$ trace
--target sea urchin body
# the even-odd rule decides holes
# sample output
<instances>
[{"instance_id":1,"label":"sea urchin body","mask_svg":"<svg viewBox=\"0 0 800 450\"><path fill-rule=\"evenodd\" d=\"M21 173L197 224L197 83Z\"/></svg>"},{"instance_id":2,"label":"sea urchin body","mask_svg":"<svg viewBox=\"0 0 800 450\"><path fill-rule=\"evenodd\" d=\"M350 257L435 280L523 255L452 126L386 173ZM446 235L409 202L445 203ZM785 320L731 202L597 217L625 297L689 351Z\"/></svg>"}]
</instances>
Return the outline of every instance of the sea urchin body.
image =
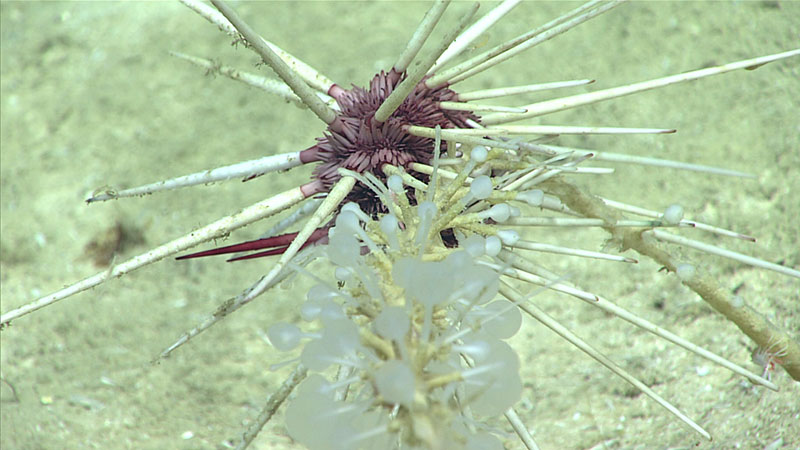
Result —
<instances>
[{"instance_id":1,"label":"sea urchin body","mask_svg":"<svg viewBox=\"0 0 800 450\"><path fill-rule=\"evenodd\" d=\"M385 179L382 169L385 164L407 168L411 162L427 164L433 159L434 144L433 139L412 135L407 132L406 127L411 124L431 128L466 128L468 119L478 120L472 112L445 110L439 107L439 102L457 100L457 94L446 87L430 88L421 82L386 121L378 122L373 115L383 102L405 78L405 73L399 73L392 69L387 73L382 71L374 77L367 89L354 86L349 91L339 90L335 97L341 111L326 133L315 146L308 150L314 154L313 158L322 162L314 169L314 177L322 182L325 192L340 178L338 168L344 168L358 173L369 172L381 179ZM356 202L365 212L373 214L381 210L379 202L366 186L357 185L347 199Z\"/></svg>"}]
</instances>

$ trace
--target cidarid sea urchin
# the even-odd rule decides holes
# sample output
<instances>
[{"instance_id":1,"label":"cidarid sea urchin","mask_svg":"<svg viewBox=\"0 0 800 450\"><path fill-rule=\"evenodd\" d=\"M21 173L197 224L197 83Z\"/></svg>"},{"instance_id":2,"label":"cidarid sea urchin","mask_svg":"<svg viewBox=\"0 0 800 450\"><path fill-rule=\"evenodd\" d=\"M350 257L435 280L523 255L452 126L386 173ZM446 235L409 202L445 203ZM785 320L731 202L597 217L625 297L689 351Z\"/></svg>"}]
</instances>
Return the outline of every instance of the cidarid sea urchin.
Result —
<instances>
[{"instance_id":1,"label":"cidarid sea urchin","mask_svg":"<svg viewBox=\"0 0 800 450\"><path fill-rule=\"evenodd\" d=\"M551 164L554 164L559 162L557 161L553 161L555 162L551 162ZM508 171L509 169L507 168L502 169ZM560 169L558 170L562 170L564 169Z\"/></svg>"}]
</instances>

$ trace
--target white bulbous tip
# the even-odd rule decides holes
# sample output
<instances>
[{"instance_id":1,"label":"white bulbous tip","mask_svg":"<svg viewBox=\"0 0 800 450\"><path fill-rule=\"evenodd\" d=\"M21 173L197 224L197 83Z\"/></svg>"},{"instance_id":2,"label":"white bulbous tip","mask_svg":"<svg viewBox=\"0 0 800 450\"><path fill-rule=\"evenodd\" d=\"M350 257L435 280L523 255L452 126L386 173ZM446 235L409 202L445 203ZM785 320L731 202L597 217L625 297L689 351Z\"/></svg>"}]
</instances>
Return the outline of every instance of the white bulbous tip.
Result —
<instances>
[{"instance_id":1,"label":"white bulbous tip","mask_svg":"<svg viewBox=\"0 0 800 450\"><path fill-rule=\"evenodd\" d=\"M534 190L526 191L518 193L516 199L519 200L524 201L532 206L541 206L543 202L544 198L544 194L542 190Z\"/></svg>"},{"instance_id":2,"label":"white bulbous tip","mask_svg":"<svg viewBox=\"0 0 800 450\"><path fill-rule=\"evenodd\" d=\"M343 211L336 217L336 226L349 231L354 231L360 229L359 219L355 213L351 211Z\"/></svg>"},{"instance_id":3,"label":"white bulbous tip","mask_svg":"<svg viewBox=\"0 0 800 450\"><path fill-rule=\"evenodd\" d=\"M497 256L502 249L502 243L500 239L496 236L490 236L486 238L485 249L485 253L490 256Z\"/></svg>"},{"instance_id":4,"label":"white bulbous tip","mask_svg":"<svg viewBox=\"0 0 800 450\"><path fill-rule=\"evenodd\" d=\"M377 316L373 323L376 333L385 338L401 342L410 329L410 319L404 308L398 307L386 307Z\"/></svg>"},{"instance_id":5,"label":"white bulbous tip","mask_svg":"<svg viewBox=\"0 0 800 450\"><path fill-rule=\"evenodd\" d=\"M488 304L478 312L472 313L481 321L480 326L481 331L487 335L499 339L507 339L512 337L519 331L522 321L522 315L518 307L514 304L506 300L498 300Z\"/></svg>"},{"instance_id":6,"label":"white bulbous tip","mask_svg":"<svg viewBox=\"0 0 800 450\"><path fill-rule=\"evenodd\" d=\"M341 211L342 212L351 212L357 215L357 216L364 213L363 212L358 204L354 202L349 202L342 206Z\"/></svg>"},{"instance_id":7,"label":"white bulbous tip","mask_svg":"<svg viewBox=\"0 0 800 450\"><path fill-rule=\"evenodd\" d=\"M677 204L673 204L668 206L662 216L662 220L667 224L672 225L676 225L683 219L684 215L684 210L681 205Z\"/></svg>"},{"instance_id":8,"label":"white bulbous tip","mask_svg":"<svg viewBox=\"0 0 800 450\"><path fill-rule=\"evenodd\" d=\"M480 163L485 162L488 156L488 149L483 146L477 146L472 149L470 155L470 159L475 162Z\"/></svg>"},{"instance_id":9,"label":"white bulbous tip","mask_svg":"<svg viewBox=\"0 0 800 450\"><path fill-rule=\"evenodd\" d=\"M473 180L470 187L470 192L474 197L478 199L483 200L487 198L491 195L493 187L491 180L487 175L481 175Z\"/></svg>"},{"instance_id":10,"label":"white bulbous tip","mask_svg":"<svg viewBox=\"0 0 800 450\"><path fill-rule=\"evenodd\" d=\"M309 300L303 303L301 307L300 313L301 317L304 321L310 322L317 319L322 309L322 305L318 302Z\"/></svg>"},{"instance_id":11,"label":"white bulbous tip","mask_svg":"<svg viewBox=\"0 0 800 450\"><path fill-rule=\"evenodd\" d=\"M514 230L498 230L497 235L500 239L504 245L512 246L518 242L520 238L519 233Z\"/></svg>"},{"instance_id":12,"label":"white bulbous tip","mask_svg":"<svg viewBox=\"0 0 800 450\"><path fill-rule=\"evenodd\" d=\"M386 362L376 370L373 376L376 388L385 401L391 403L400 404L409 407L413 402L415 390L415 378L414 374L408 365L404 361L396 360L391 360Z\"/></svg>"},{"instance_id":13,"label":"white bulbous tip","mask_svg":"<svg viewBox=\"0 0 800 450\"><path fill-rule=\"evenodd\" d=\"M510 218L511 214L511 208L505 203L493 205L489 212L489 217L496 222L500 223L504 222Z\"/></svg>"},{"instance_id":14,"label":"white bulbous tip","mask_svg":"<svg viewBox=\"0 0 800 450\"><path fill-rule=\"evenodd\" d=\"M380 227L382 232L386 234L395 233L398 229L399 222L395 216L391 214L387 214L382 217L379 222Z\"/></svg>"},{"instance_id":15,"label":"white bulbous tip","mask_svg":"<svg viewBox=\"0 0 800 450\"><path fill-rule=\"evenodd\" d=\"M477 258L485 254L485 239L479 235L475 234L470 236L464 240L461 244L462 248L466 250L468 254L474 258Z\"/></svg>"},{"instance_id":16,"label":"white bulbous tip","mask_svg":"<svg viewBox=\"0 0 800 450\"><path fill-rule=\"evenodd\" d=\"M323 302L322 307L320 311L319 318L323 323L333 320L338 320L343 319L347 317L341 306L331 300L326 300L328 301Z\"/></svg>"},{"instance_id":17,"label":"white bulbous tip","mask_svg":"<svg viewBox=\"0 0 800 450\"><path fill-rule=\"evenodd\" d=\"M267 330L267 336L271 344L277 349L281 351L289 351L296 347L299 343L303 335L302 331L295 325L283 322L277 322L269 327Z\"/></svg>"},{"instance_id":18,"label":"white bulbous tip","mask_svg":"<svg viewBox=\"0 0 800 450\"><path fill-rule=\"evenodd\" d=\"M404 187L402 177L398 175L390 175L387 180L387 184L390 190L395 194L399 194L404 192Z\"/></svg>"}]
</instances>

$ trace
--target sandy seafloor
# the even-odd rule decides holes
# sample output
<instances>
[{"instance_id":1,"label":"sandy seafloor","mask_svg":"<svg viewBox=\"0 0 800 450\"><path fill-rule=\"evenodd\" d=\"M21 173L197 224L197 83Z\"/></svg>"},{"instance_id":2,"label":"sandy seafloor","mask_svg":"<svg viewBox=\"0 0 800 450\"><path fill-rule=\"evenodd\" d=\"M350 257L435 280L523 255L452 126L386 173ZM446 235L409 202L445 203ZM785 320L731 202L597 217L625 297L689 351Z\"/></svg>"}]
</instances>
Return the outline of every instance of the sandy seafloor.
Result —
<instances>
[{"instance_id":1,"label":"sandy seafloor","mask_svg":"<svg viewBox=\"0 0 800 450\"><path fill-rule=\"evenodd\" d=\"M131 186L269 154L307 148L324 128L312 114L222 77L213 78L166 53L174 49L273 76L246 49L230 47L230 39L178 3L1 2L1 49L2 234L0 260L3 312L98 271L84 247L118 224L143 240L130 239L117 258L118 262L307 179L308 170L88 206L82 202L93 189L106 185ZM0 445L4 450L50 448L217 448L236 438L289 369L270 372L269 365L294 357L274 351L259 335L274 321L299 321L298 307L308 285L303 279L254 303L154 366L151 359L220 304L253 282L270 267L269 259L229 265L218 259L178 262L169 259L20 319L1 332ZM540 123L678 128L674 135L564 139L565 144L717 165L758 174L752 180L616 165L616 174L576 180L594 193L659 210L678 201L689 217L757 236L755 245L688 231L683 233L799 269L800 165L800 58L761 67L544 117ZM707 443L664 410L538 324L528 320L512 343L521 356L524 391L518 410L543 449L628 448L765 448L800 448L800 385L779 369L772 375L781 392L755 388L738 376L574 300L544 293L534 300L708 429L716 440ZM456 88L460 90L592 77L596 85L567 94L633 82L797 47L800 30L800 2L641 2L625 5ZM365 83L377 70L389 68L426 8L418 3L239 3L235 6L258 31L344 85ZM565 258L542 258L553 270L684 337L754 371L761 371L749 358L754 345L733 326L649 260L633 266ZM685 250L684 258L704 267L778 325L800 338L800 280ZM491 33L491 44L566 11L572 4L524 2ZM537 233L536 239L598 250L606 237L598 231ZM253 448L296 448L277 416L256 441ZM238 231L227 243L253 238L265 225ZM547 94L517 99L516 104L547 98ZM507 448L522 447L508 433Z\"/></svg>"}]
</instances>

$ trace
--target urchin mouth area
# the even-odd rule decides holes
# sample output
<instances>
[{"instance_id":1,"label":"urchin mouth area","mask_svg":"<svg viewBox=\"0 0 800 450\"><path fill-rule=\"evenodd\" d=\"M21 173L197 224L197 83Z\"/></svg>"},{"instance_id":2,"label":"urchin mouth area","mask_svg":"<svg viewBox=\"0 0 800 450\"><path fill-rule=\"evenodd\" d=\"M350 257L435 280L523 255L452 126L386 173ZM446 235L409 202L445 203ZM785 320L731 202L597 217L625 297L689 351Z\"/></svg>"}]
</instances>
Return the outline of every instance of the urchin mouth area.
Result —
<instances>
[{"instance_id":1,"label":"urchin mouth area","mask_svg":"<svg viewBox=\"0 0 800 450\"><path fill-rule=\"evenodd\" d=\"M467 127L467 120L480 121L473 112L445 110L439 106L439 102L457 100L457 94L446 86L431 88L420 82L394 113L384 122L377 121L374 116L381 104L408 75L392 69L388 73L383 71L375 75L371 81L368 89L355 86L348 90L338 90L335 98L341 110L334 123L330 124L325 134L311 149L320 163L315 169L312 176L315 180L319 180L327 192L340 178L338 169L343 168L359 173L369 172L383 180L385 176L381 169L386 164L407 168L411 163L418 162L428 164L434 157L434 139L411 135L405 127L412 125L428 127L455 128ZM356 203L367 213L374 214L384 210L380 200L365 186L358 185L347 199Z\"/></svg>"}]
</instances>

